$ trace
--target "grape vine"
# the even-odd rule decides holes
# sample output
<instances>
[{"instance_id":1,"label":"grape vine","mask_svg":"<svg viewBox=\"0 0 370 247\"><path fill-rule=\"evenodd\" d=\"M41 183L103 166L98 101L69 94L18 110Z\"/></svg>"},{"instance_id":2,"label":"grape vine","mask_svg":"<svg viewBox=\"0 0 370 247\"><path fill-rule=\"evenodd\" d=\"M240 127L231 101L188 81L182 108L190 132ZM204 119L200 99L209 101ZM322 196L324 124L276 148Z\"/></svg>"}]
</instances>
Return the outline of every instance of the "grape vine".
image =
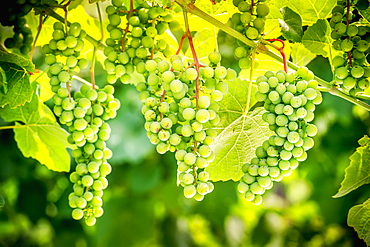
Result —
<instances>
[{"instance_id":1,"label":"grape vine","mask_svg":"<svg viewBox=\"0 0 370 247\"><path fill-rule=\"evenodd\" d=\"M89 1L96 4L102 39L97 40L87 33L79 22L68 22L69 12L75 2L50 0L41 1L17 0L7 7L11 17L0 16L0 24L13 27L13 36L5 39L4 44L7 49L31 58L44 24L50 19L55 19L47 44L41 47L52 94L52 110L58 121L68 132L67 142L74 147L72 154L75 164L69 178L74 190L68 196L73 218L77 220L85 219L87 225L92 226L103 213L103 194L108 185L107 177L113 170L108 161L114 154L107 146L112 130L107 120L115 118L121 104L114 94L119 83L133 85L138 92L142 116L145 121L143 128L158 154L173 153L177 167L177 184L182 187L184 197L201 201L214 190L214 179L209 171L218 155L213 148L223 126L226 113L231 112L223 102L227 96L236 97L237 93L228 90L237 81L247 84L245 117L255 108L261 109L261 126L272 133L249 151L244 151L236 161L237 172L241 173L236 188L246 200L257 205L263 203L262 195L298 167L299 163L307 159L309 150L314 146L314 137L319 131L314 123L315 109L323 100L322 92L329 92L369 111L370 107L366 102L369 98L370 73L369 62L370 41L369 16L364 14L356 1L337 1L327 16L325 34L331 33L325 41L311 39L312 43L322 42L333 69L333 80L329 82L317 77L306 66L299 66L290 61L287 50L295 46L284 32L273 38L269 36L274 30L268 22L277 12L268 4L272 1L256 0L234 0L230 2L230 18L225 24L196 6L196 2L181 0L170 1L112 0L105 7L106 20L102 19L99 1ZM227 68L223 63L224 51L216 44L207 41L212 48L203 53L197 34L202 32L189 19L196 15L213 26L215 36L220 29L226 36L237 40L231 52L237 68ZM24 17L32 11L40 16L38 32L35 39ZM272 70L263 60L259 61L260 53L280 62L281 69ZM106 73L105 81L96 82L94 72L97 61L101 63ZM93 57L88 59L86 48L86 40L93 45ZM90 69L90 82L78 77L79 73ZM308 52L315 54L315 49L304 43L308 35L300 39ZM284 19L291 32L295 32L296 24ZM317 30L311 25L306 32L314 31L317 35L323 30ZM210 1L211 7L219 5L221 1ZM17 66L24 60L12 60ZM1 83L4 92L9 89ZM98 52L104 59L97 59ZM243 78L243 73L248 74L249 78ZM34 70L25 73L28 77ZM279 55L270 49L278 50ZM20 106L27 104L25 99Z\"/></svg>"}]
</instances>

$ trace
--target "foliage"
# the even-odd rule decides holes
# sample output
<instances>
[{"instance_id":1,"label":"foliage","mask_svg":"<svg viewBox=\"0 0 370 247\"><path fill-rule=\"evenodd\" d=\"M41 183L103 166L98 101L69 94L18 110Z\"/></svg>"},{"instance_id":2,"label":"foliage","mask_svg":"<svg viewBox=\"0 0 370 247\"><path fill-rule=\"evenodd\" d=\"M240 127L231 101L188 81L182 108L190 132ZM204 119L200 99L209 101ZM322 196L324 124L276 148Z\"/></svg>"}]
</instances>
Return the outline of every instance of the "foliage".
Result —
<instances>
[{"instance_id":1,"label":"foliage","mask_svg":"<svg viewBox=\"0 0 370 247\"><path fill-rule=\"evenodd\" d=\"M244 30L238 30L235 18L242 8L234 6L238 1L221 1L215 4L208 0L190 1L151 1L152 6L167 6L166 10L171 16L167 21L164 14L145 24L144 30L163 20L166 31L155 36L155 43L143 60L133 58L127 63L133 66L134 72L128 73L128 65L124 63L125 72L120 74L110 69L108 63L119 64L118 60L110 58L107 52L110 45L122 53L133 46L129 18L145 5L144 1L113 1L72 1L67 3L45 2L32 6L33 10L24 17L37 38L30 57L25 47L0 48L0 116L2 120L0 128L1 142L0 155L7 153L0 177L0 243L12 245L17 237L29 234L19 225L26 225L33 237L19 240L19 244L44 246L50 240L56 245L87 244L93 246L114 245L118 241L126 246L178 246L182 244L197 246L264 246L268 244L279 246L295 245L332 246L360 246L364 243L353 237L353 230L342 224L348 211L347 222L366 243L370 244L368 219L369 215L369 200L362 187L369 182L369 138L365 135L369 128L368 75L364 72L365 85L358 83L352 91L344 87L333 58L340 55L352 66L351 53L334 48L332 11L341 1L332 0L322 1L251 1L257 4L268 5L270 10L267 16L260 16L251 10L252 18L264 18L264 28L255 39L248 36L247 28L259 28L256 23L246 25ZM112 149L113 172L109 177L109 186L104 195L104 216L90 229L71 220L67 199L70 190L76 192L69 179L78 185L85 172L75 179L68 174L51 172L68 172L79 164L82 156L91 161L85 154L79 156L77 150L87 152L83 144L71 139L76 127L65 122L56 110L59 85L49 85L49 79L54 75L43 51L54 35L53 30L66 16L69 22L79 22L87 35L77 37L85 40L85 46L75 54L78 59L91 60L91 68L69 66L70 80L61 86L68 89L68 97L81 98L82 89L87 85L102 92L108 81L115 86L115 96L122 101L121 110L115 109L109 122L112 129L105 151L104 164ZM275 132L262 116L267 110L262 103L258 103L258 78L268 71L283 71L284 55L288 61L287 73L298 70L300 66L307 66L313 73L321 91L333 93L324 95L323 105L317 107L314 123L318 126L318 135L315 139L315 147L309 151L307 160L264 196L265 200L261 206L252 206L238 193L233 181L239 181L246 172L244 165L256 156L256 149L264 145ZM197 86L180 74L186 74L185 69L174 72L183 83L194 88L194 95L187 91L194 103L194 110L199 111L199 95L210 97L212 103L220 109L215 111L220 120L204 123L204 128L216 130L216 135L209 145L216 156L208 159L209 165L197 168L188 164L191 169L186 171L180 169L182 160L172 154L157 155L146 137L141 110L148 123L144 110L147 105L143 91L148 90L162 102L165 95L168 102L180 102L168 89L154 93L156 86L139 89L144 84L150 86L147 60L174 62L170 55L179 54L184 64L197 71ZM212 99L212 90L220 89L221 85L211 86L201 72L203 67L235 69L238 77L229 80L211 77L228 84L221 101ZM210 181L215 182L214 191L205 197L198 191L194 193L197 203L183 198L183 192L174 186L176 182L184 187L185 198L188 185L181 177L184 173L194 175L194 185L205 184L209 179L197 180L200 172L208 172ZM121 15L118 28L123 31L124 39L109 45L113 18L103 10L108 6L114 6ZM359 15L353 25L369 28L368 1L354 1L350 10ZM187 152L196 154L203 143L190 138L185 138ZM215 51L221 52L222 60L214 63L210 55ZM182 126L193 123L181 119L183 109L175 111ZM344 177L339 190L333 198L346 197L334 200L330 198L344 173ZM17 37L8 28L0 40ZM40 13L47 15L38 34ZM166 49L158 49L160 39L166 40ZM246 52L242 59L235 52L242 47ZM102 101L105 111L109 113L108 101ZM66 64L68 56L64 54L59 63ZM140 60L144 64L145 72L138 70ZM283 46L276 45L276 39L284 39ZM348 158L360 136L356 151ZM367 70L369 65L365 57L363 67ZM60 55L62 51L56 48L53 55ZM22 31L24 40L30 35ZM86 221L88 225L94 225L96 221ZM86 185L86 191L96 191ZM150 128L146 127L147 134L150 138ZM71 162L70 149L75 160ZM177 159L178 173L174 168ZM94 205L85 210L95 210ZM48 229L44 236L41 229ZM66 240L65 235L74 236ZM353 206L354 201L361 204Z\"/></svg>"}]
</instances>

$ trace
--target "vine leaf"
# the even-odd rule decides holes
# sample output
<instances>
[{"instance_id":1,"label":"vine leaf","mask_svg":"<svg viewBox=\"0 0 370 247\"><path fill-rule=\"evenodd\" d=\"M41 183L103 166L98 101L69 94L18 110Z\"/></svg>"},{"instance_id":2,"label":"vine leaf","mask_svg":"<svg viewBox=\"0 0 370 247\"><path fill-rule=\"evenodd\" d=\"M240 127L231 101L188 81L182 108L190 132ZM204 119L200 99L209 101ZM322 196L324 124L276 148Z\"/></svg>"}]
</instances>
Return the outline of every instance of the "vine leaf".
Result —
<instances>
[{"instance_id":1,"label":"vine leaf","mask_svg":"<svg viewBox=\"0 0 370 247\"><path fill-rule=\"evenodd\" d=\"M31 100L33 91L30 84L30 76L26 70L16 64L12 63L4 62L0 62L0 68L1 74L0 87L2 92L0 92L0 107L8 105L13 108L23 105Z\"/></svg>"},{"instance_id":2,"label":"vine leaf","mask_svg":"<svg viewBox=\"0 0 370 247\"><path fill-rule=\"evenodd\" d=\"M331 44L330 40L327 38L330 37L330 28L329 24L326 20L322 20L320 19L313 25L309 27L308 28L304 33L302 38L302 42L305 47L312 52L318 55L323 55L321 56L327 57L329 53L329 48Z\"/></svg>"},{"instance_id":3,"label":"vine leaf","mask_svg":"<svg viewBox=\"0 0 370 247\"><path fill-rule=\"evenodd\" d=\"M13 109L7 106L0 110L0 115L5 121L12 122L16 122L14 127L15 139L22 154L26 157L31 157L37 160L42 164L46 165L50 169L54 171L69 171L70 167L70 157L66 149L67 148L73 148L67 141L68 133L58 125L54 116L50 109L34 94L34 95L30 103L28 103L23 106Z\"/></svg>"},{"instance_id":4,"label":"vine leaf","mask_svg":"<svg viewBox=\"0 0 370 247\"><path fill-rule=\"evenodd\" d=\"M315 54L311 52L301 43L294 43L292 46L291 58L293 63L299 66L305 66L311 62L312 60L316 58L316 54Z\"/></svg>"},{"instance_id":5,"label":"vine leaf","mask_svg":"<svg viewBox=\"0 0 370 247\"><path fill-rule=\"evenodd\" d=\"M331 15L331 10L336 6L337 2L336 0L328 0L324 1L320 0L270 0L268 3L272 8L274 10L280 9L285 6L289 7L289 8L301 16L302 22L304 26L309 25L309 26L315 23L319 19L328 19Z\"/></svg>"},{"instance_id":6,"label":"vine leaf","mask_svg":"<svg viewBox=\"0 0 370 247\"><path fill-rule=\"evenodd\" d=\"M359 11L359 12L362 16L364 18L369 22L370 22L370 11L369 6L370 4L368 0L359 0L358 2L357 0L356 6Z\"/></svg>"},{"instance_id":7,"label":"vine leaf","mask_svg":"<svg viewBox=\"0 0 370 247\"><path fill-rule=\"evenodd\" d=\"M350 165L346 168L345 173L345 177L341 184L341 186L337 194L332 197L337 198L343 196L363 185L370 183L370 137L365 136L359 140L360 147L358 147L354 153L350 157Z\"/></svg>"},{"instance_id":8,"label":"vine leaf","mask_svg":"<svg viewBox=\"0 0 370 247\"><path fill-rule=\"evenodd\" d=\"M34 72L36 71L33 63L29 60L15 53L11 53L6 50L5 49L4 47L0 45L0 60L1 62L12 63L18 65L18 66L23 68L29 72Z\"/></svg>"},{"instance_id":9,"label":"vine leaf","mask_svg":"<svg viewBox=\"0 0 370 247\"><path fill-rule=\"evenodd\" d=\"M349 226L353 227L358 234L359 238L363 239L366 243L368 247L370 244L370 220L369 222L370 214L370 199L366 200L363 204L357 205L351 208L348 215L347 222Z\"/></svg>"},{"instance_id":10,"label":"vine leaf","mask_svg":"<svg viewBox=\"0 0 370 247\"><path fill-rule=\"evenodd\" d=\"M262 114L265 112L263 107L259 107L246 109L248 100L248 91L249 85L248 81L237 79L229 84L229 92L220 103L220 116L221 120L220 125L216 128L218 135L210 146L216 154L216 159L205 169L210 175L210 179L215 182L221 180L223 181L230 180L238 181L243 174L241 169L243 164L250 161L250 159L254 157L256 148L261 145L263 141L267 139L272 133L269 129L267 124L262 119ZM249 106L253 106L257 102L252 95ZM250 94L255 95L256 89L254 88Z\"/></svg>"},{"instance_id":11,"label":"vine leaf","mask_svg":"<svg viewBox=\"0 0 370 247\"><path fill-rule=\"evenodd\" d=\"M214 34L212 30L205 28L204 30L196 32L193 38L194 46L196 47L197 51L197 55L199 60L203 60L204 63L208 62L208 54L215 50L216 46L216 42L214 38ZM190 47L189 48L185 54L185 56L190 57L192 57L192 53Z\"/></svg>"},{"instance_id":12,"label":"vine leaf","mask_svg":"<svg viewBox=\"0 0 370 247\"><path fill-rule=\"evenodd\" d=\"M283 20L279 19L279 22L282 28L282 33L285 38L294 42L300 42L302 38L303 32L301 16L288 7L284 7L280 10L283 16Z\"/></svg>"}]
</instances>

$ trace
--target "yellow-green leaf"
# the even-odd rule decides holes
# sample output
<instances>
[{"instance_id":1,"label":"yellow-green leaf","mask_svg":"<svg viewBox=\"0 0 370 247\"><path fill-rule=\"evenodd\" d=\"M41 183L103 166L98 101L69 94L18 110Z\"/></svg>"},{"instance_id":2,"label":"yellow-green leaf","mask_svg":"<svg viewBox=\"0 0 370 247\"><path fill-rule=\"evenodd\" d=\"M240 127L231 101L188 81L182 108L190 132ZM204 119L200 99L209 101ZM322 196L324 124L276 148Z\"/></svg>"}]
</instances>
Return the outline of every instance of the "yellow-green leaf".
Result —
<instances>
[{"instance_id":1,"label":"yellow-green leaf","mask_svg":"<svg viewBox=\"0 0 370 247\"><path fill-rule=\"evenodd\" d=\"M357 205L351 208L348 215L347 222L349 226L353 227L358 234L359 238L363 239L366 243L368 247L370 244L370 220L369 222L370 216L370 198L363 203L364 204Z\"/></svg>"},{"instance_id":2,"label":"yellow-green leaf","mask_svg":"<svg viewBox=\"0 0 370 247\"><path fill-rule=\"evenodd\" d=\"M0 79L0 84L2 87L2 93L0 93L0 107L8 105L12 108L15 108L25 104L25 103L30 101L32 97L33 91L31 87L29 79L30 75L25 69L13 63L4 62L0 61L0 70L2 70L2 76Z\"/></svg>"},{"instance_id":3,"label":"yellow-green leaf","mask_svg":"<svg viewBox=\"0 0 370 247\"><path fill-rule=\"evenodd\" d=\"M332 197L337 198L345 195L356 189L362 185L370 183L370 137L365 136L359 140L360 147L357 148L355 152L350 157L350 165L346 168L345 173L345 177L341 184L341 186L337 194Z\"/></svg>"},{"instance_id":4,"label":"yellow-green leaf","mask_svg":"<svg viewBox=\"0 0 370 247\"><path fill-rule=\"evenodd\" d=\"M211 146L216 154L216 159L205 169L209 172L211 181L239 180L243 173L241 169L242 165L254 157L256 148L261 145L263 141L267 139L272 133L269 129L267 124L262 119L262 115L264 111L263 107L259 107L253 108L256 102L254 96L256 89L252 86L252 91L249 95L249 82L244 80L237 79L229 83L229 92L220 103L220 114L221 122L218 128L218 134Z\"/></svg>"},{"instance_id":5,"label":"yellow-green leaf","mask_svg":"<svg viewBox=\"0 0 370 247\"><path fill-rule=\"evenodd\" d=\"M50 109L40 101L35 93L31 102L24 105L24 106L12 109L7 106L0 110L0 115L5 121L12 122L16 122L14 127L15 139L22 154L26 157L31 157L38 160L42 164L46 165L50 169L56 171L69 171L70 167L70 156L66 149L67 148L73 148L67 141L68 133L58 125L54 116Z\"/></svg>"}]
</instances>

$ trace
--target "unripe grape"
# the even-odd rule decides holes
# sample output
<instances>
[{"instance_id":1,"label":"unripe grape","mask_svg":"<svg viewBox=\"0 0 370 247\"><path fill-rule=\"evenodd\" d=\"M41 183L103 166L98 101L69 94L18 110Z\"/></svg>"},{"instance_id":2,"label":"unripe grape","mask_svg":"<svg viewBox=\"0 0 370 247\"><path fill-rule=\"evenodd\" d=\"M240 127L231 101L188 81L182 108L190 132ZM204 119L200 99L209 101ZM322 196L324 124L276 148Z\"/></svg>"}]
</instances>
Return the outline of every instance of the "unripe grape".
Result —
<instances>
[{"instance_id":1,"label":"unripe grape","mask_svg":"<svg viewBox=\"0 0 370 247\"><path fill-rule=\"evenodd\" d=\"M214 64L218 64L221 60L221 56L219 52L215 51L211 52L208 56L209 61Z\"/></svg>"}]
</instances>

